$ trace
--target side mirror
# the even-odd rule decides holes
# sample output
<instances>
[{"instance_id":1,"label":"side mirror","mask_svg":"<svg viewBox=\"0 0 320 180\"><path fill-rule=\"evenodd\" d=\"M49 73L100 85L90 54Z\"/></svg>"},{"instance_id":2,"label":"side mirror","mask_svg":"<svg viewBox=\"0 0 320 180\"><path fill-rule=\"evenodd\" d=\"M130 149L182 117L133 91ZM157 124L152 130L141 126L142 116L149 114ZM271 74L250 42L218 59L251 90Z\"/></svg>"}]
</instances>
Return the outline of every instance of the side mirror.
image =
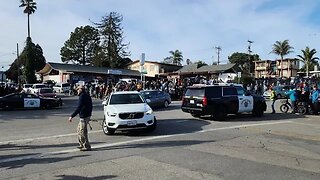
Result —
<instances>
[{"instance_id":1,"label":"side mirror","mask_svg":"<svg viewBox=\"0 0 320 180\"><path fill-rule=\"evenodd\" d=\"M102 104L102 105L106 106L107 105L107 101L103 101Z\"/></svg>"},{"instance_id":2,"label":"side mirror","mask_svg":"<svg viewBox=\"0 0 320 180\"><path fill-rule=\"evenodd\" d=\"M146 99L146 102L149 103L152 101L150 99Z\"/></svg>"}]
</instances>

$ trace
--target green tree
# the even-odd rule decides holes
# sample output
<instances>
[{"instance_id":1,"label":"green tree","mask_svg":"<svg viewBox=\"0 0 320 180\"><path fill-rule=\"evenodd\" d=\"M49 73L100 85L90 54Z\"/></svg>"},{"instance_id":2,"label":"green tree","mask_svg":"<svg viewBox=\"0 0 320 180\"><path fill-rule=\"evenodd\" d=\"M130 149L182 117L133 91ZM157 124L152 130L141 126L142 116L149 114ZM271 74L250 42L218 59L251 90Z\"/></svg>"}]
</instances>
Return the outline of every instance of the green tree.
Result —
<instances>
[{"instance_id":1,"label":"green tree","mask_svg":"<svg viewBox=\"0 0 320 180\"><path fill-rule=\"evenodd\" d=\"M20 71L19 66L18 59L16 59L12 62L14 63L11 63L10 67L6 72L7 78L14 81L18 83L19 82L18 79L18 75L21 74L21 70ZM18 72L19 70L20 72Z\"/></svg>"},{"instance_id":2,"label":"green tree","mask_svg":"<svg viewBox=\"0 0 320 180\"><path fill-rule=\"evenodd\" d=\"M201 60L197 61L194 63L199 65L197 66L200 67L208 65L208 64Z\"/></svg>"},{"instance_id":3,"label":"green tree","mask_svg":"<svg viewBox=\"0 0 320 180\"><path fill-rule=\"evenodd\" d=\"M70 38L65 42L63 47L61 48L60 53L62 62L70 62L70 61L77 64L85 65L90 64L88 65L99 64L103 64L103 62L99 62L104 60L104 55L100 46L100 39L98 29L88 25L84 27L83 26L75 28L74 32L71 32Z\"/></svg>"},{"instance_id":4,"label":"green tree","mask_svg":"<svg viewBox=\"0 0 320 180\"><path fill-rule=\"evenodd\" d=\"M292 49L295 49L293 47L289 45L289 40L284 40L283 42L279 41L276 41L273 45L271 53L273 53L280 56L281 60L281 78L283 75L283 60L285 55L289 55L288 54L293 52Z\"/></svg>"},{"instance_id":5,"label":"green tree","mask_svg":"<svg viewBox=\"0 0 320 180\"><path fill-rule=\"evenodd\" d=\"M34 49L35 45L32 41L30 37L28 37L26 41L26 45L20 57L21 59L25 64L24 63L23 73L25 82L29 84L36 83L36 79L35 72L36 72L35 65L35 60L34 62L35 56Z\"/></svg>"},{"instance_id":6,"label":"green tree","mask_svg":"<svg viewBox=\"0 0 320 180\"><path fill-rule=\"evenodd\" d=\"M255 54L248 56L250 55L246 53L242 53L236 52L237 53L233 53L230 57L229 55L228 59L230 63L234 63L240 66L245 72L249 74L254 72L254 62L252 61L259 61L260 59L259 55Z\"/></svg>"},{"instance_id":7,"label":"green tree","mask_svg":"<svg viewBox=\"0 0 320 180\"><path fill-rule=\"evenodd\" d=\"M304 70L305 69L307 77L309 77L309 73L310 67L312 71L312 67L313 69L314 65L318 65L317 59L318 61L319 59L318 57L314 57L315 53L316 55L316 51L315 49L311 49L307 46L305 49L306 50L300 50L302 51L302 55L298 55L300 61L304 63L304 67L302 69Z\"/></svg>"},{"instance_id":8,"label":"green tree","mask_svg":"<svg viewBox=\"0 0 320 180\"><path fill-rule=\"evenodd\" d=\"M101 18L103 19L98 23L94 23L99 30L102 41L102 48L106 56L106 59L111 67L116 68L120 68L125 66L126 64L126 59L130 54L131 53L127 51L128 45L123 43L124 38L123 35L123 28L121 27L121 23L123 19L122 15L119 14L115 12L112 12L107 15Z\"/></svg>"},{"instance_id":9,"label":"green tree","mask_svg":"<svg viewBox=\"0 0 320 180\"><path fill-rule=\"evenodd\" d=\"M174 50L176 51L170 51L168 52L172 55L171 56L164 58L163 63L178 65L182 65L183 57L182 52L178 50Z\"/></svg>"},{"instance_id":10,"label":"green tree","mask_svg":"<svg viewBox=\"0 0 320 180\"><path fill-rule=\"evenodd\" d=\"M20 0L20 4L21 3L19 7L23 7L24 9L23 13L24 12L26 15L27 13L28 21L28 37L30 37L30 15L36 12L34 11L37 9L36 2L33 1L35 0Z\"/></svg>"}]
</instances>

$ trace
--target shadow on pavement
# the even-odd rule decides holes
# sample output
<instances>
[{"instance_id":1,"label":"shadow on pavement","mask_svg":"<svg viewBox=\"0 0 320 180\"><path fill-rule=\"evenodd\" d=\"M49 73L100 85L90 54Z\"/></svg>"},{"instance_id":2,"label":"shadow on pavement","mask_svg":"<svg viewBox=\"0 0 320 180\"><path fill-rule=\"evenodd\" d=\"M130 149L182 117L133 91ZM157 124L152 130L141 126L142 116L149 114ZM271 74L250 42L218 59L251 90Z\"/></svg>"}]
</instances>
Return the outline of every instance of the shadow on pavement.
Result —
<instances>
[{"instance_id":1,"label":"shadow on pavement","mask_svg":"<svg viewBox=\"0 0 320 180\"><path fill-rule=\"evenodd\" d=\"M121 136L125 135L130 136L148 136L153 135L151 136L167 135L184 134L191 133L203 130L203 128L201 127L211 124L210 122L194 119L190 118L188 119L173 119L159 120L157 126L156 130L153 132L149 132L148 133L146 129L140 129L128 131L122 131L118 130L113 136Z\"/></svg>"},{"instance_id":2,"label":"shadow on pavement","mask_svg":"<svg viewBox=\"0 0 320 180\"><path fill-rule=\"evenodd\" d=\"M35 164L39 165L40 164L49 164L63 161L67 161L76 158L90 156L88 155L82 155L66 157L60 158L61 157L44 158L39 154L34 154L35 157L18 160L8 162L4 162L0 164L0 168L13 169L17 168L21 168L25 166L26 165ZM23 155L18 155L21 156ZM26 156L25 154L24 156Z\"/></svg>"},{"instance_id":3,"label":"shadow on pavement","mask_svg":"<svg viewBox=\"0 0 320 180\"><path fill-rule=\"evenodd\" d=\"M87 177L72 175L60 175L55 177L60 178L57 180L90 180L90 179L95 180L99 180L110 179L115 178L118 176L110 175L101 176L91 177Z\"/></svg>"},{"instance_id":4,"label":"shadow on pavement","mask_svg":"<svg viewBox=\"0 0 320 180\"><path fill-rule=\"evenodd\" d=\"M272 114L270 113L266 113L261 117L255 117L251 114L246 114L228 115L228 116L226 120L220 122L237 122L239 121L244 122L249 121L247 122L258 121L275 121L291 119L305 118L306 116L301 114L281 113ZM200 119L217 121L218 120L214 120L212 117L208 116L204 116L206 117L201 117Z\"/></svg>"},{"instance_id":5,"label":"shadow on pavement","mask_svg":"<svg viewBox=\"0 0 320 180\"><path fill-rule=\"evenodd\" d=\"M109 150L123 149L134 148L151 148L168 147L172 147L187 146L199 144L215 142L215 140L208 141L194 140L181 140L177 141L173 140L174 141L153 141L142 143L129 144L113 146L109 147L96 148L92 150L94 151Z\"/></svg>"}]
</instances>

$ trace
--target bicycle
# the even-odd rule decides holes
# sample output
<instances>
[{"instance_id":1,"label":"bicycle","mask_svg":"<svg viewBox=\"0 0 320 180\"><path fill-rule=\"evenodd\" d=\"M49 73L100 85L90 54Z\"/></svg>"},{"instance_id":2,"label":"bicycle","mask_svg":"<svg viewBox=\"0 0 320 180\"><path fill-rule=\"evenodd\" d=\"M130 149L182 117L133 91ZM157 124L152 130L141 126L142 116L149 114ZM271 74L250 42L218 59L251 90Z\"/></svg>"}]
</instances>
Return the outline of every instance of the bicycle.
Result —
<instances>
[{"instance_id":1,"label":"bicycle","mask_svg":"<svg viewBox=\"0 0 320 180\"><path fill-rule=\"evenodd\" d=\"M292 109L292 107L290 103L289 102L288 98L285 100L283 100L279 101L283 104L280 105L280 111L284 113L286 113L290 110L288 109ZM295 112L302 114L304 114L308 111L307 110L301 101L298 101L296 105Z\"/></svg>"}]
</instances>

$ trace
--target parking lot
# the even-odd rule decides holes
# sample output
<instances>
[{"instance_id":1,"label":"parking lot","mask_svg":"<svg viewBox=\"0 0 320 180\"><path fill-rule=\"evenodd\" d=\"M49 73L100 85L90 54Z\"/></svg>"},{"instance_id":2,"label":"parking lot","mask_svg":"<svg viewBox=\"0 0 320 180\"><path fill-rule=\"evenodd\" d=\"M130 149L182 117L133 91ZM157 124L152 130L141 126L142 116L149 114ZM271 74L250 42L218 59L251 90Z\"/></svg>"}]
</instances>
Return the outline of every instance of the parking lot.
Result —
<instances>
[{"instance_id":1,"label":"parking lot","mask_svg":"<svg viewBox=\"0 0 320 180\"><path fill-rule=\"evenodd\" d=\"M76 148L77 144L76 130L77 119L72 123L68 123L68 118L76 106L77 97L63 97L64 104L62 108L47 110L30 110L0 111L0 179L120 179L320 179L320 118L316 116L279 113L280 101L276 103L277 114L270 114L270 104L264 116L259 119L248 114L229 116L227 121L213 121L210 117L194 118L190 115L182 112L180 108L181 102L173 102L168 108L155 110L155 114L158 120L158 126L155 132L147 133L143 131L127 132L118 132L112 136L105 136L101 129L101 124L103 116L103 108L100 100L94 100L94 110L91 124L93 128L89 133L93 151L87 152L81 152Z\"/></svg>"}]
</instances>

